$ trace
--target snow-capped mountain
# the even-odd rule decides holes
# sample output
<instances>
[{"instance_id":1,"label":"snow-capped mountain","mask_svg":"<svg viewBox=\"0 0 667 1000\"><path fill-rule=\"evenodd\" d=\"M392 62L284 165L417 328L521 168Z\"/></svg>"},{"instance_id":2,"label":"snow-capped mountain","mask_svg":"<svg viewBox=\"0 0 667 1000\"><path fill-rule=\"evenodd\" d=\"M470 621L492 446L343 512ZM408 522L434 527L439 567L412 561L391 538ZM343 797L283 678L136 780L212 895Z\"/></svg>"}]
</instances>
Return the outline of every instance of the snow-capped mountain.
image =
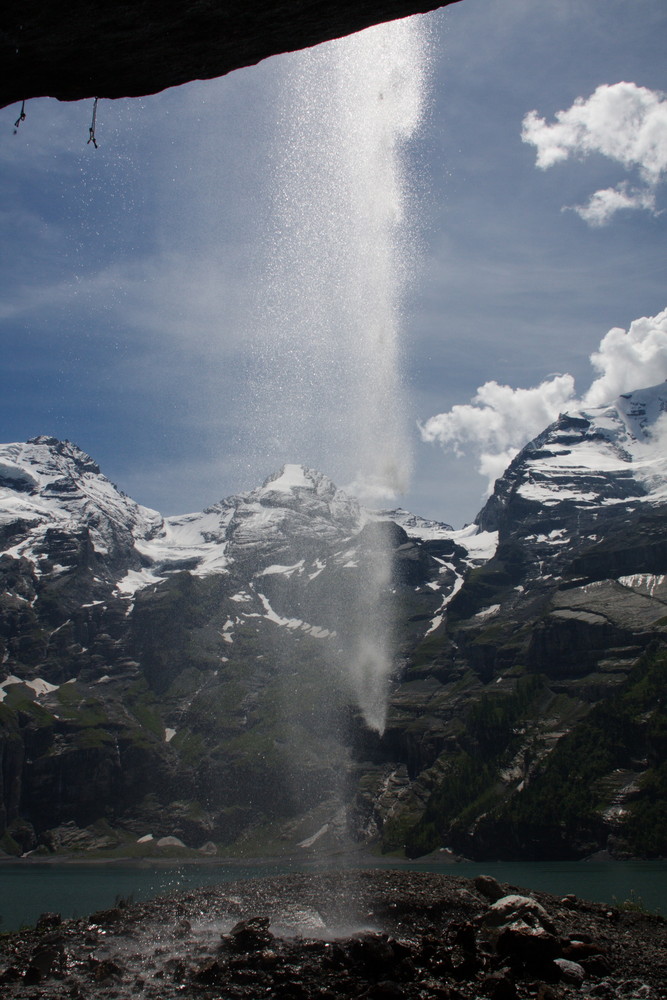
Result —
<instances>
[{"instance_id":1,"label":"snow-capped mountain","mask_svg":"<svg viewBox=\"0 0 667 1000\"><path fill-rule=\"evenodd\" d=\"M384 599L389 600L398 585L421 595L424 614L410 632L425 631L470 564L488 555L489 535L473 542L474 527L462 533L404 512L375 513L364 509L323 474L299 465L287 465L251 492L227 498L199 512L167 518L134 502L111 483L90 457L71 443L41 436L28 442L0 446L0 563L6 583L4 664L9 677L47 685L63 680L63 643L70 644L69 677L112 674L115 661L126 661L128 650L151 661L151 631L143 617L153 598L164 599L163 585L179 579L218 580L219 638L226 654L248 627L268 624L289 634L304 633L324 640L341 631L342 616L354 617L367 585L363 582L378 546L392 550L393 577ZM26 662L14 633L25 626L27 604L34 636L47 629ZM166 687L179 665L160 655L149 671L151 682ZM102 658L90 652L99 634L115 637ZM383 522L390 522L382 537L374 529ZM470 536L471 555L458 536ZM427 540L420 539L414 528L422 527Z\"/></svg>"},{"instance_id":2,"label":"snow-capped mountain","mask_svg":"<svg viewBox=\"0 0 667 1000\"><path fill-rule=\"evenodd\" d=\"M319 545L326 547L358 531L365 517L356 500L348 497L324 475L300 465L288 465L249 493L228 498L207 508L202 512L164 518L157 529L143 536L135 535L135 545L146 567L140 574L130 572L118 585L121 592L130 593L143 586L157 582L171 572L185 570L199 576L228 571L231 563L251 561L259 568L269 561L280 563L298 562L307 551L315 555Z\"/></svg>"},{"instance_id":3,"label":"snow-capped mountain","mask_svg":"<svg viewBox=\"0 0 667 1000\"><path fill-rule=\"evenodd\" d=\"M272 706L287 702L304 739L301 783L316 800L326 786L319 771L342 766L342 747L329 736L331 762L321 762L316 741L334 730L321 724L327 713L349 711L351 696L344 678L353 652L356 623L368 610L369 571L379 547L390 552L391 573L378 600L400 626L399 653L404 657L466 568L467 551L447 537L451 530L431 524L431 539L410 538L399 525L363 509L322 474L298 465L289 465L246 494L229 497L199 513L164 518L129 499L104 477L92 459L72 444L44 437L0 448L0 650L2 657L0 700L10 710L28 700L50 719L50 740L61 739L68 751L21 776L24 800L34 803L35 822L48 825L73 812L89 821L96 805L82 806L76 789L55 801L52 790L75 786L82 738L88 754L106 761L93 781L96 802L107 801L109 810L139 806L141 787L133 788L137 755L154 771L156 784L197 786L200 801L219 789L216 809L237 808L247 792L236 771L246 766L243 743L220 759L209 756L201 780L190 775L180 741L213 751L223 732L240 740L258 718L273 718L271 739L286 740L285 722ZM288 698L284 691L297 666L300 672L313 673L311 704L300 689ZM89 731L78 706L97 703L102 727ZM109 770L117 774L124 758L136 762L113 789L105 784ZM266 795L273 802L286 778L273 773ZM158 697L160 706L149 740L143 728ZM121 748L112 765L107 759L109 739ZM74 767L54 783L52 769ZM319 721L310 736L311 718ZM8 814L17 816L14 800Z\"/></svg>"},{"instance_id":4,"label":"snow-capped mountain","mask_svg":"<svg viewBox=\"0 0 667 1000\"><path fill-rule=\"evenodd\" d=\"M477 520L489 525L500 519L510 503L521 502L551 509L561 504L574 504L580 511L593 506L622 504L628 501L663 502L667 497L667 382L653 387L621 395L611 405L566 412L521 451L498 482L493 496Z\"/></svg>"},{"instance_id":5,"label":"snow-capped mountain","mask_svg":"<svg viewBox=\"0 0 667 1000\"><path fill-rule=\"evenodd\" d=\"M86 533L93 552L115 569L122 561L128 563L128 575L118 584L123 593L164 578L169 572L186 569L201 576L224 570L231 560L251 551L281 555L307 536L329 542L359 530L363 518L358 504L338 490L327 477L299 466L288 466L247 495L226 499L201 512L166 518L134 502L111 483L91 458L73 444L42 436L30 441L0 446L0 529L4 541L2 549L8 556L30 560L38 574L55 570L45 564L47 552L56 532L61 535Z\"/></svg>"},{"instance_id":6,"label":"snow-capped mountain","mask_svg":"<svg viewBox=\"0 0 667 1000\"><path fill-rule=\"evenodd\" d=\"M663 744L653 741L664 716L659 701L667 681L667 580L667 384L625 394L610 405L564 414L517 455L475 521L481 530L497 534L497 546L486 561L471 570L443 602L443 610L411 657L411 676L439 684L425 701L399 688L394 698L401 725L417 726L427 712L439 718L420 746L432 746L415 778L387 796L386 810L403 815L400 835L416 855L443 845L480 857L577 857L602 847L615 850L627 835L640 843L641 833L627 834L643 785L657 789L654 767L665 760ZM621 707L602 713L597 747L587 747L582 760L568 758L568 734L585 746L587 721L597 705L628 690L624 743L619 737ZM557 784L556 775L566 773L584 789L591 816L565 810L569 788ZM653 689L640 679L633 689L635 671L654 670ZM396 846L390 822L383 833L386 847ZM459 813L449 804L453 788L460 797ZM414 817L413 829L405 836L406 815Z\"/></svg>"},{"instance_id":7,"label":"snow-capped mountain","mask_svg":"<svg viewBox=\"0 0 667 1000\"><path fill-rule=\"evenodd\" d=\"M364 509L326 476L300 465L287 465L249 493L226 498L202 511L168 518L131 500L104 476L94 461L74 444L40 436L24 444L11 444L0 447L0 551L10 558L26 560L38 579L51 580L74 571L91 590L87 597L97 601L110 595L128 600L145 587L153 587L182 571L201 578L216 574L243 576L252 593L266 589L251 583L254 576L296 578L306 584L321 575L329 561L331 569L358 566L369 537L361 532L365 525L388 520L408 529L403 540L456 541L450 560L440 562L432 588L449 592L468 564L488 556L493 537L472 540L477 528L455 533L450 527L401 511L375 513ZM286 607L278 617L291 622L300 620ZM245 613L260 613L254 603ZM473 553L468 560L466 540ZM316 589L321 597L321 580Z\"/></svg>"},{"instance_id":8,"label":"snow-capped mountain","mask_svg":"<svg viewBox=\"0 0 667 1000\"><path fill-rule=\"evenodd\" d=\"M340 788L346 786L347 821L354 835L415 854L444 845L482 856L552 856L578 856L620 836L644 780L655 786L663 717L660 673L631 696L633 739L614 751L609 772L596 772L588 797L602 809L583 834L556 820L549 831L535 825L545 806L524 806L528 789L551 789L548 765L609 696L630 688L637 669L656 669L667 634L667 385L625 394L609 406L564 414L517 455L474 523L459 531L402 510L367 511L323 475L300 465L287 465L254 490L222 500L200 512L165 518L122 494L75 445L44 437L0 447L0 703L0 824L21 848L100 842L89 825L104 818L120 840L172 833L195 847L209 840L235 845L258 829L276 847L333 843L340 827ZM379 546L391 556L379 611L394 627L397 659L386 730L382 739L366 728L345 681L357 623L367 614L366 589Z\"/></svg>"},{"instance_id":9,"label":"snow-capped mountain","mask_svg":"<svg viewBox=\"0 0 667 1000\"><path fill-rule=\"evenodd\" d=\"M33 564L38 574L45 570L52 573L53 567L45 565L46 554L56 534L78 534L84 529L94 553L110 562L129 558L136 538L149 538L161 523L160 515L137 504L118 490L101 472L96 463L74 444L43 436L25 442L0 446L0 529L3 538L2 551L14 558L26 558Z\"/></svg>"}]
</instances>

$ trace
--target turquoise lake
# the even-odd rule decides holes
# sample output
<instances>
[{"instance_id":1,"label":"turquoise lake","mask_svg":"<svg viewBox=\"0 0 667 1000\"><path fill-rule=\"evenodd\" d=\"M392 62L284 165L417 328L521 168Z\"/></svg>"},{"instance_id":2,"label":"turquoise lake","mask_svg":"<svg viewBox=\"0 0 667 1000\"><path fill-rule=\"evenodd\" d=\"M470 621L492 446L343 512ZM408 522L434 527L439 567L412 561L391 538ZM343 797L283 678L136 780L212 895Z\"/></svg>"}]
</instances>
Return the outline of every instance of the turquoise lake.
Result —
<instances>
[{"instance_id":1,"label":"turquoise lake","mask_svg":"<svg viewBox=\"0 0 667 1000\"><path fill-rule=\"evenodd\" d=\"M120 897L140 901L171 893L228 881L335 867L334 863L314 867L266 862L249 864L233 863L169 866L114 864L0 864L0 930L8 931L35 922L42 912L57 911L65 918L85 916L96 910L111 906ZM398 868L408 871L426 871L466 877L485 873L519 888L541 890L560 895L571 893L598 902L619 903L630 898L640 901L647 909L667 915L667 861L653 862L511 862L443 864L427 863L370 863L356 867Z\"/></svg>"}]
</instances>

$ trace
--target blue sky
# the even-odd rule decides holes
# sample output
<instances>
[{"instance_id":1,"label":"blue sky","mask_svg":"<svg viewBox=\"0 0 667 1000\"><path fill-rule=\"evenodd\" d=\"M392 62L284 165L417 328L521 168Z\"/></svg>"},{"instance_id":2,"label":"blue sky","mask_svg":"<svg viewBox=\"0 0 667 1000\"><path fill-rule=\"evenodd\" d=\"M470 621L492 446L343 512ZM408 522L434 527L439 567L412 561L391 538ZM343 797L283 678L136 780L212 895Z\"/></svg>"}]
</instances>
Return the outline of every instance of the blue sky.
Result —
<instances>
[{"instance_id":1,"label":"blue sky","mask_svg":"<svg viewBox=\"0 0 667 1000\"><path fill-rule=\"evenodd\" d=\"M12 128L20 108L3 109L0 142L3 184L0 326L3 363L0 436L6 442L46 433L73 440L92 455L111 479L138 501L170 514L197 509L235 491L252 488L275 468L268 453L248 454L247 380L253 374L248 329L265 231L277 78L283 56L215 81L192 84L148 98L98 104L97 150L86 143L93 102L30 101L17 135ZM481 404L458 415L468 422L467 437L448 415L423 442L416 424L470 403L478 388L492 380L516 389L536 389L533 397L511 395L513 421L528 433L548 393L555 407L552 373L571 375L563 400L597 402L590 386L606 372L611 386L626 344L617 338L606 341L607 369L594 371L589 360L611 328L632 329L637 354L652 337L653 352L643 353L646 383L667 377L667 355L662 320L631 328L639 317L659 317L665 307L665 169L655 166L649 207L618 210L602 225L592 225L568 206L585 206L595 191L646 191L647 175L642 152L620 158L600 150L613 123L593 118L586 149L578 132L553 166L537 167L538 146L522 140L522 122L531 110L544 122L538 137L548 147L558 112L612 99L621 80L635 85L626 98L656 93L655 148L667 148L662 95L667 88L665 0L464 0L426 17L432 41L432 75L426 121L410 148L410 184L418 193L419 250L404 311L402 341L407 383L405 406L413 453L413 484L401 503L418 513L460 524L476 515L486 486L479 463L518 446L486 412L486 431L473 431ZM290 458L317 463L317 455Z\"/></svg>"}]
</instances>

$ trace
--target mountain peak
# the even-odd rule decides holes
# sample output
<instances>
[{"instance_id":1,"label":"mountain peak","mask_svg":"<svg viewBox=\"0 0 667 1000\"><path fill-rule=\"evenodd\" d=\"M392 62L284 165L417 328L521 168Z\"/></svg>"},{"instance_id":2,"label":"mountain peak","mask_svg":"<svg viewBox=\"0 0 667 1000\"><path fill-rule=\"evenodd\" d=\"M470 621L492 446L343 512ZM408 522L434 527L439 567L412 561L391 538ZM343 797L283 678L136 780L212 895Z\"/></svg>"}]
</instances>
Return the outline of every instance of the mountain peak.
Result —
<instances>
[{"instance_id":1,"label":"mountain peak","mask_svg":"<svg viewBox=\"0 0 667 1000\"><path fill-rule=\"evenodd\" d=\"M96 555L89 558L103 560L108 565L117 560L138 564L141 558L133 551L135 535L143 538L153 532L162 519L158 514L140 506L116 488L101 472L96 462L75 444L45 435L39 435L27 441L0 445L0 519L7 541L4 551L16 558L27 558L40 573L57 575L75 564L68 554L54 549L54 539L61 539L60 548L79 549L84 541Z\"/></svg>"},{"instance_id":2,"label":"mountain peak","mask_svg":"<svg viewBox=\"0 0 667 1000\"><path fill-rule=\"evenodd\" d=\"M487 530L495 530L511 505L522 517L527 508L555 510L561 504L573 509L590 510L603 506L648 502L663 502L667 496L667 457L663 443L667 428L667 382L622 394L610 404L569 410L523 448L495 484L494 492L476 519L476 523Z\"/></svg>"},{"instance_id":3,"label":"mountain peak","mask_svg":"<svg viewBox=\"0 0 667 1000\"><path fill-rule=\"evenodd\" d=\"M247 494L247 500L265 507L289 508L313 514L317 510L326 517L332 516L336 520L342 516L345 521L358 520L360 513L359 502L337 487L329 477L318 471L301 464L286 464L277 472L267 478L261 487Z\"/></svg>"},{"instance_id":4,"label":"mountain peak","mask_svg":"<svg viewBox=\"0 0 667 1000\"><path fill-rule=\"evenodd\" d=\"M89 472L99 475L101 471L96 462L85 452L75 444L67 440L61 440L55 437L46 435L39 435L28 440L25 444L48 448L51 452L73 462L76 467L81 471Z\"/></svg>"},{"instance_id":5,"label":"mountain peak","mask_svg":"<svg viewBox=\"0 0 667 1000\"><path fill-rule=\"evenodd\" d=\"M269 476L264 482L260 489L283 492L291 492L296 489L317 490L318 486L325 482L336 490L335 485L324 475L301 464L285 464L280 471Z\"/></svg>"},{"instance_id":6,"label":"mountain peak","mask_svg":"<svg viewBox=\"0 0 667 1000\"><path fill-rule=\"evenodd\" d=\"M667 412L667 381L654 386L622 394L617 399L613 405L623 422L629 435L636 440L643 440L654 437L657 423L662 416Z\"/></svg>"}]
</instances>

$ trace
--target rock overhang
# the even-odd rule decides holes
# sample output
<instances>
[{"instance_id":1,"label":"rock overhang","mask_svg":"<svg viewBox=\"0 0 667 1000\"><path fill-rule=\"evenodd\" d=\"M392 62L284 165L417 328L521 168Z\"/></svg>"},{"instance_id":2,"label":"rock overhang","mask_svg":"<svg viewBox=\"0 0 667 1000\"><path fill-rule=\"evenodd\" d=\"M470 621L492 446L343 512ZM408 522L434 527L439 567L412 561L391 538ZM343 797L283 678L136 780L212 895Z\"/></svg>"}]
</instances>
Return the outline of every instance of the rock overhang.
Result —
<instances>
[{"instance_id":1,"label":"rock overhang","mask_svg":"<svg viewBox=\"0 0 667 1000\"><path fill-rule=\"evenodd\" d=\"M137 0L133 4L119 3L104 4L96 0L71 0L66 6L53 0L8 0L0 14L0 107L36 97L48 96L69 101L95 97L114 99L149 95L194 80L216 78L241 67L253 65L272 55L304 48L367 28L371 25L431 11L459 0L339 0L335 5L321 0L255 0L251 5L244 0L189 0Z\"/></svg>"}]
</instances>

